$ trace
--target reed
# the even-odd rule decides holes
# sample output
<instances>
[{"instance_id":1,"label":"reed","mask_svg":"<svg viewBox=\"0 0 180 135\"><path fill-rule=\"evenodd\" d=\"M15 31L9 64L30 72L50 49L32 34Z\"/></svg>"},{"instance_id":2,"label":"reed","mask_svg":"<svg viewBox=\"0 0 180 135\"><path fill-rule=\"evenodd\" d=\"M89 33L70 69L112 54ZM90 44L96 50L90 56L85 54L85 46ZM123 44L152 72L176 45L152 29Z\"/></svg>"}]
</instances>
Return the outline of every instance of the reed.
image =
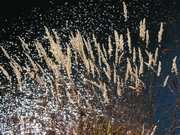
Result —
<instances>
[{"instance_id":1,"label":"reed","mask_svg":"<svg viewBox=\"0 0 180 135\"><path fill-rule=\"evenodd\" d=\"M75 34L71 33L70 40L64 49L61 44L57 32L53 31L52 32L45 26L45 32L47 36L50 49L48 52L38 40L34 45L40 60L43 59L43 62L35 61L27 44L20 38L25 56L27 57L29 62L22 63L21 60L15 61L6 51L2 46L1 49L6 57L10 60L9 65L13 69L20 92L28 93L29 92L34 93L34 101L36 105L29 110L29 115L22 118L19 111L16 112L16 115L7 117L12 120L9 125L12 125L11 133L15 134L28 133L33 133L30 125L41 125L38 130L46 134L50 134L97 135L105 134L109 135L118 134L154 135L157 127L150 118L143 113L142 110L146 109L148 103L143 103L143 96L146 96L147 86L145 80L148 80L147 72L152 73L151 71L155 72L156 76L160 78L162 69L160 60L158 60L158 54L159 48L156 48L155 54L146 50L142 47L137 47L132 44L131 33L128 27L127 29L126 38L123 34L119 34L118 31L114 31L115 45L109 35L107 44L103 45L97 42L95 35L92 35L92 42L82 36L79 30ZM146 27L146 20L145 18L140 22L139 33L140 38L145 44L147 50L149 46L149 32ZM29 90L26 82L30 80L28 77L26 78L27 73L35 83L35 91ZM12 84L11 77L6 69L2 65L0 68L10 84ZM177 57L173 58L172 71L178 74L176 62ZM163 24L162 22L158 36L158 42L161 42L163 31ZM124 17L127 22L127 5L123 2ZM163 80L163 88L168 84L169 75ZM5 133L10 133L4 128L1 130ZM44 99L41 97L48 97L48 99ZM108 45L108 49L104 47ZM157 60L159 62L157 68ZM23 123L18 122L23 120ZM148 118L149 122L146 121Z\"/></svg>"}]
</instances>

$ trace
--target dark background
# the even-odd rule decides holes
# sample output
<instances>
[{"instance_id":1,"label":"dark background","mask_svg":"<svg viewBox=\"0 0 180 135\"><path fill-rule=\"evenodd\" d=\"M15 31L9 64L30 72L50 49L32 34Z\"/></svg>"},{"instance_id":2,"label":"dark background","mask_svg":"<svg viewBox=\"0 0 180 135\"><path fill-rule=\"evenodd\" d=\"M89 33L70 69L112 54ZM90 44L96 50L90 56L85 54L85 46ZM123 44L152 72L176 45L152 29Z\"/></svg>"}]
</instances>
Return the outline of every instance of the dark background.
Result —
<instances>
[{"instance_id":1,"label":"dark background","mask_svg":"<svg viewBox=\"0 0 180 135\"><path fill-rule=\"evenodd\" d=\"M3 17L7 18L17 16L22 13L30 13L31 10L38 6L39 7L40 7L42 11L45 10L49 6L53 7L53 5L60 5L65 3L66 2L73 4L75 4L79 1L83 1L81 0L42 0L44 1L40 0L1 0L0 3L0 16ZM167 3L167 7L170 0L156 0L154 1L159 1L159 3ZM176 2L177 9L180 11L180 0L175 0ZM101 1L107 1L105 0L98 0ZM90 0L88 1L92 1L94 0ZM115 0L111 0L112 2ZM124 0L125 2L128 0ZM148 3L149 0L147 0Z\"/></svg>"},{"instance_id":2,"label":"dark background","mask_svg":"<svg viewBox=\"0 0 180 135\"><path fill-rule=\"evenodd\" d=\"M69 5L75 5L79 3L77 2L84 1L93 1L98 2L107 1L116 2L117 4L117 0L0 0L0 29L2 29L10 26L11 24L10 19L15 18L17 18L23 14L24 14L27 16L36 8L38 8L39 12L45 12L49 9L53 9L53 7L61 6L68 2ZM177 10L177 14L179 14L180 12L180 0L147 0L147 3L155 1L159 3L163 3L167 8L175 1L175 10ZM130 0L118 0L128 2L132 0ZM153 5L151 5L152 7L152 11L153 9ZM138 0L138 2L140 1L142 0ZM162 10L161 12L163 12Z\"/></svg>"},{"instance_id":3,"label":"dark background","mask_svg":"<svg viewBox=\"0 0 180 135\"><path fill-rule=\"evenodd\" d=\"M17 17L21 15L23 13L27 15L31 13L32 10L36 7L38 7L42 13L43 12L44 12L50 8L56 7L58 4L58 6L62 6L63 4L67 2L71 5L75 5L76 4L80 1L84 1L82 0L1 0L0 3L0 20L1 20L0 24L0 28L2 28L6 27L8 19L12 18L13 17ZM154 1L158 1L160 3L165 3L166 6L170 5L172 1L170 0L155 0ZM179 14L180 12L180 0L174 0L176 3L176 11L177 9ZM95 0L96 2L99 1L107 1L105 0ZM115 2L115 0L106 0L109 1ZM154 0L148 0L146 1L149 2ZM86 0L89 1L95 1L93 0ZM125 2L130 0L124 0Z\"/></svg>"},{"instance_id":4,"label":"dark background","mask_svg":"<svg viewBox=\"0 0 180 135\"><path fill-rule=\"evenodd\" d=\"M73 4L74 4L79 1L81 0L72 0L74 1L70 0L42 0L44 1L38 0L1 0L0 3L0 16L4 18L8 18L18 16L22 13L28 14L32 10L36 7L41 7L39 8L43 11L47 10L48 7L52 7L58 5L60 6L66 2Z\"/></svg>"},{"instance_id":5,"label":"dark background","mask_svg":"<svg viewBox=\"0 0 180 135\"><path fill-rule=\"evenodd\" d=\"M31 0L4 0L6 1L1 1L0 4L0 16L6 18L14 17L20 15L22 13L28 13L26 14L30 13L31 10L38 6L42 8L42 10L45 10L47 6L48 5L57 4L57 3L62 4L67 1L63 0L59 0L58 2L56 1L47 1Z\"/></svg>"}]
</instances>

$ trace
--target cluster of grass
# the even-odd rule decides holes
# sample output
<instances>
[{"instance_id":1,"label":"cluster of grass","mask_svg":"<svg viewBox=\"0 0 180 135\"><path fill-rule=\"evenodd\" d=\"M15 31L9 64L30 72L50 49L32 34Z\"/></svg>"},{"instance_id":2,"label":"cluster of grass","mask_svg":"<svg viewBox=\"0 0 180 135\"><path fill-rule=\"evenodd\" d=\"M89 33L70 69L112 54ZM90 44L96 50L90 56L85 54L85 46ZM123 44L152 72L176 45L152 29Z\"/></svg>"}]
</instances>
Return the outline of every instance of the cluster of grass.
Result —
<instances>
[{"instance_id":1,"label":"cluster of grass","mask_svg":"<svg viewBox=\"0 0 180 135\"><path fill-rule=\"evenodd\" d=\"M161 71L161 62L158 58L159 47L153 52L148 51L149 43L149 32L146 25L146 18L140 22L139 29L139 39L143 43L138 47L132 44L131 39L131 32L127 27L125 33L121 34L114 30L114 37L109 37L107 44L102 44L98 43L94 34L91 38L84 38L79 31L71 34L69 42L62 46L58 35L54 30L50 31L45 26L45 31L48 38L49 46L47 50L40 41L34 43L34 50L38 52L36 57L32 56L31 50L28 45L20 38L25 58L21 59L16 56L9 55L2 46L1 49L8 60L10 66L14 74L15 82L5 67L0 66L2 72L9 84L6 89L11 88L17 83L16 91L10 91L11 94L6 93L3 95L9 103L8 106L14 109L9 111L5 117L5 121L1 127L2 132L6 134L46 134L50 135L57 134L88 135L116 135L153 135L157 127L153 122L151 103L153 99L153 91L148 89L152 84L150 79L152 75L164 80L163 87L169 87L168 82L169 76L162 78ZM20 101L21 107L17 109L13 102L12 96L25 94L29 96ZM161 23L160 29L158 35L158 42L160 43L162 39L163 29L163 23ZM173 58L172 71L178 74L176 62L177 57ZM128 21L127 11L127 7L124 2L124 15L125 21Z\"/></svg>"}]
</instances>

